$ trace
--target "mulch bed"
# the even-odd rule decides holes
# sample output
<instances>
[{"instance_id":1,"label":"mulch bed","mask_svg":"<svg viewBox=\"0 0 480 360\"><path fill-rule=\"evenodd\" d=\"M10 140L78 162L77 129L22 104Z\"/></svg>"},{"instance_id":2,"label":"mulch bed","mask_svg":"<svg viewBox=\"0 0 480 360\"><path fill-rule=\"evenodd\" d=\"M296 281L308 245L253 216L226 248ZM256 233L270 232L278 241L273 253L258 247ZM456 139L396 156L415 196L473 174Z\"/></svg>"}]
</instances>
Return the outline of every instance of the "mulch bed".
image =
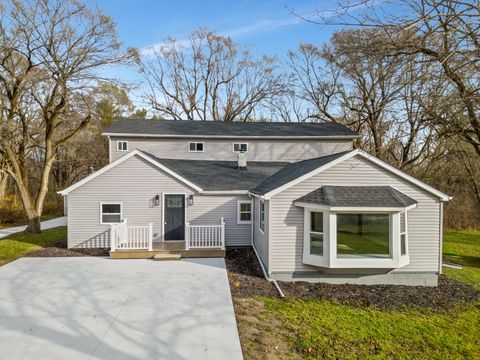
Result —
<instances>
[{"instance_id":1,"label":"mulch bed","mask_svg":"<svg viewBox=\"0 0 480 360\"><path fill-rule=\"evenodd\" d=\"M37 250L33 250L24 255L27 257L67 257L90 256L109 256L109 248L83 248L67 249L67 239L64 240L60 240L51 246Z\"/></svg>"},{"instance_id":2,"label":"mulch bed","mask_svg":"<svg viewBox=\"0 0 480 360\"><path fill-rule=\"evenodd\" d=\"M345 284L339 285L320 283L298 282L284 282L278 281L279 286L287 297L309 300L316 299L323 299L347 305L362 306L370 306L385 309L400 309L404 307L447 309L457 304L477 301L479 297L478 291L472 287L441 275L438 287L421 287L390 285L357 285ZM272 284L265 280L256 256L251 248L227 250L226 262L232 295L239 298L249 297L258 295L263 296L279 296Z\"/></svg>"}]
</instances>

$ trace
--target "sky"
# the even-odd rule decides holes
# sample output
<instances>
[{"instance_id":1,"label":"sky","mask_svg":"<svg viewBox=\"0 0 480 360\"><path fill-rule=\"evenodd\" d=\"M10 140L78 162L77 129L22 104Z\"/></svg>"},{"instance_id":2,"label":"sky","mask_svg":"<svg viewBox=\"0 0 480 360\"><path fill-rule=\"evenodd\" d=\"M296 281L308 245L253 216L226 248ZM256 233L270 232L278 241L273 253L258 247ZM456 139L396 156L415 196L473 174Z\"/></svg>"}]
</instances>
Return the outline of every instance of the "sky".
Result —
<instances>
[{"instance_id":1,"label":"sky","mask_svg":"<svg viewBox=\"0 0 480 360\"><path fill-rule=\"evenodd\" d=\"M311 16L317 8L329 6L328 1L295 0L237 0L212 1L178 0L174 1L156 0L90 0L92 5L96 5L115 20L119 39L125 46L132 47L145 51L151 46L160 43L167 37L173 37L181 41L187 38L189 34L200 27L206 27L223 35L230 36L236 42L250 48L254 55L276 55L281 59L288 51L297 47L299 43L305 42L320 45L329 39L334 29L305 22L290 13L288 8L303 16ZM125 82L139 82L140 78L134 69L122 67L108 70L107 76L113 76ZM139 106L141 101L140 97L144 88L140 87L133 93L134 101Z\"/></svg>"}]
</instances>

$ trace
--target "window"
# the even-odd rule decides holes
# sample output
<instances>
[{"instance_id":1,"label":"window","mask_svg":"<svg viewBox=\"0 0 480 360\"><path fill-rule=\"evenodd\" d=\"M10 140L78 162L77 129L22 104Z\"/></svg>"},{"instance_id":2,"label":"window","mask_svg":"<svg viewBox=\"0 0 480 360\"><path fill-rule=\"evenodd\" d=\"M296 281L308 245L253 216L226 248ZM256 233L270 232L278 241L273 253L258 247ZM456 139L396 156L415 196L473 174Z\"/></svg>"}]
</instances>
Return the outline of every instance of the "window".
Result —
<instances>
[{"instance_id":1,"label":"window","mask_svg":"<svg viewBox=\"0 0 480 360\"><path fill-rule=\"evenodd\" d=\"M117 141L117 151L128 151L128 141Z\"/></svg>"},{"instance_id":2,"label":"window","mask_svg":"<svg viewBox=\"0 0 480 360\"><path fill-rule=\"evenodd\" d=\"M107 224L120 223L122 220L122 204L120 203L101 203L100 206L100 223L103 224Z\"/></svg>"},{"instance_id":3,"label":"window","mask_svg":"<svg viewBox=\"0 0 480 360\"><path fill-rule=\"evenodd\" d=\"M237 204L237 222L238 224L247 223L251 223L252 215L252 205L251 201L238 201Z\"/></svg>"},{"instance_id":4,"label":"window","mask_svg":"<svg viewBox=\"0 0 480 360\"><path fill-rule=\"evenodd\" d=\"M188 146L189 150L189 152L203 152L204 150L204 143L202 142L189 142Z\"/></svg>"},{"instance_id":5,"label":"window","mask_svg":"<svg viewBox=\"0 0 480 360\"><path fill-rule=\"evenodd\" d=\"M401 256L403 256L407 254L407 233L406 229L407 219L407 214L406 212L402 212L401 214L400 212L400 242Z\"/></svg>"},{"instance_id":6,"label":"window","mask_svg":"<svg viewBox=\"0 0 480 360\"><path fill-rule=\"evenodd\" d=\"M263 200L262 199L260 203L259 220L259 228L263 233L265 230L265 205Z\"/></svg>"},{"instance_id":7,"label":"window","mask_svg":"<svg viewBox=\"0 0 480 360\"><path fill-rule=\"evenodd\" d=\"M337 258L365 257L382 258L390 258L390 214L356 213L337 213Z\"/></svg>"},{"instance_id":8,"label":"window","mask_svg":"<svg viewBox=\"0 0 480 360\"><path fill-rule=\"evenodd\" d=\"M313 255L318 255L323 256L323 244L324 240L323 227L323 212L310 212L310 253Z\"/></svg>"},{"instance_id":9,"label":"window","mask_svg":"<svg viewBox=\"0 0 480 360\"><path fill-rule=\"evenodd\" d=\"M248 150L248 144L246 143L234 143L233 146L233 152L247 152Z\"/></svg>"}]
</instances>

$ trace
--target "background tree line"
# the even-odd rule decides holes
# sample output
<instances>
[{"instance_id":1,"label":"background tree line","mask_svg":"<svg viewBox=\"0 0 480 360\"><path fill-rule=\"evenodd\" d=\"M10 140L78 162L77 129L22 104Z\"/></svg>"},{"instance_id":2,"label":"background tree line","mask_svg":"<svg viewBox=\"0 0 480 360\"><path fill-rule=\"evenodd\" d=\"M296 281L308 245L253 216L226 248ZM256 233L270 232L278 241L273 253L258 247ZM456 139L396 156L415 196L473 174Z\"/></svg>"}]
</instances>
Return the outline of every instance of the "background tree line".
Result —
<instances>
[{"instance_id":1,"label":"background tree line","mask_svg":"<svg viewBox=\"0 0 480 360\"><path fill-rule=\"evenodd\" d=\"M38 232L41 213L61 211L62 202L55 192L79 180L108 162L107 140L99 134L118 117L147 118L229 121L337 122L346 125L363 135L355 145L455 197L446 207L446 226L480 228L480 117L479 78L480 50L479 29L480 9L477 1L445 1L427 0L387 2L385 6L374 1L341 2L327 14L319 12L315 18L318 26L340 26L326 44L302 44L281 57L256 56L230 38L205 29L200 29L191 34L187 42L171 38L141 54L133 49L126 49L116 40L114 21L100 11L72 1L11 1L2 8L0 23L0 199L0 223L24 213L29 220L29 230ZM137 108L130 99L131 87L102 77L102 67L113 64L129 64L137 69L144 81L145 90L143 107Z\"/></svg>"}]
</instances>

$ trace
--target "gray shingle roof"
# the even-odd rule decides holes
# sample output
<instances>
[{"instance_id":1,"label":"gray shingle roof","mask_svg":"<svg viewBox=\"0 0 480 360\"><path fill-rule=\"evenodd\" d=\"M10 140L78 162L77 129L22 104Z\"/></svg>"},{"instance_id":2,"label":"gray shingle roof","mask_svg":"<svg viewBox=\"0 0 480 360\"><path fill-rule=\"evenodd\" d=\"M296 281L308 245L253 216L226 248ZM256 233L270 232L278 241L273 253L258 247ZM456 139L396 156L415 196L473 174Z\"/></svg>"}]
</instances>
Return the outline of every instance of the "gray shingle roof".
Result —
<instances>
[{"instance_id":1,"label":"gray shingle roof","mask_svg":"<svg viewBox=\"0 0 480 360\"><path fill-rule=\"evenodd\" d=\"M321 166L325 165L334 160L348 153L348 151L321 157L302 161L293 163L290 163L251 190L251 192L263 195L304 175L316 169Z\"/></svg>"},{"instance_id":2,"label":"gray shingle roof","mask_svg":"<svg viewBox=\"0 0 480 360\"><path fill-rule=\"evenodd\" d=\"M248 190L254 187L273 174L288 164L284 162L248 162L248 166L246 170L237 169L237 161L218 161L196 160L161 159L142 150L142 152L146 155L159 162L171 170L207 191L234 190Z\"/></svg>"},{"instance_id":3,"label":"gray shingle roof","mask_svg":"<svg viewBox=\"0 0 480 360\"><path fill-rule=\"evenodd\" d=\"M338 207L407 207L417 203L415 200L393 188L389 186L333 186L325 185L298 199L295 201L299 202Z\"/></svg>"},{"instance_id":4,"label":"gray shingle roof","mask_svg":"<svg viewBox=\"0 0 480 360\"><path fill-rule=\"evenodd\" d=\"M357 133L343 125L327 123L296 123L274 122L232 122L210 121L189 121L183 120L179 121L169 120L150 120L120 119L104 130L104 134L129 134L167 136L190 136L241 137L325 137L358 137Z\"/></svg>"}]
</instances>

